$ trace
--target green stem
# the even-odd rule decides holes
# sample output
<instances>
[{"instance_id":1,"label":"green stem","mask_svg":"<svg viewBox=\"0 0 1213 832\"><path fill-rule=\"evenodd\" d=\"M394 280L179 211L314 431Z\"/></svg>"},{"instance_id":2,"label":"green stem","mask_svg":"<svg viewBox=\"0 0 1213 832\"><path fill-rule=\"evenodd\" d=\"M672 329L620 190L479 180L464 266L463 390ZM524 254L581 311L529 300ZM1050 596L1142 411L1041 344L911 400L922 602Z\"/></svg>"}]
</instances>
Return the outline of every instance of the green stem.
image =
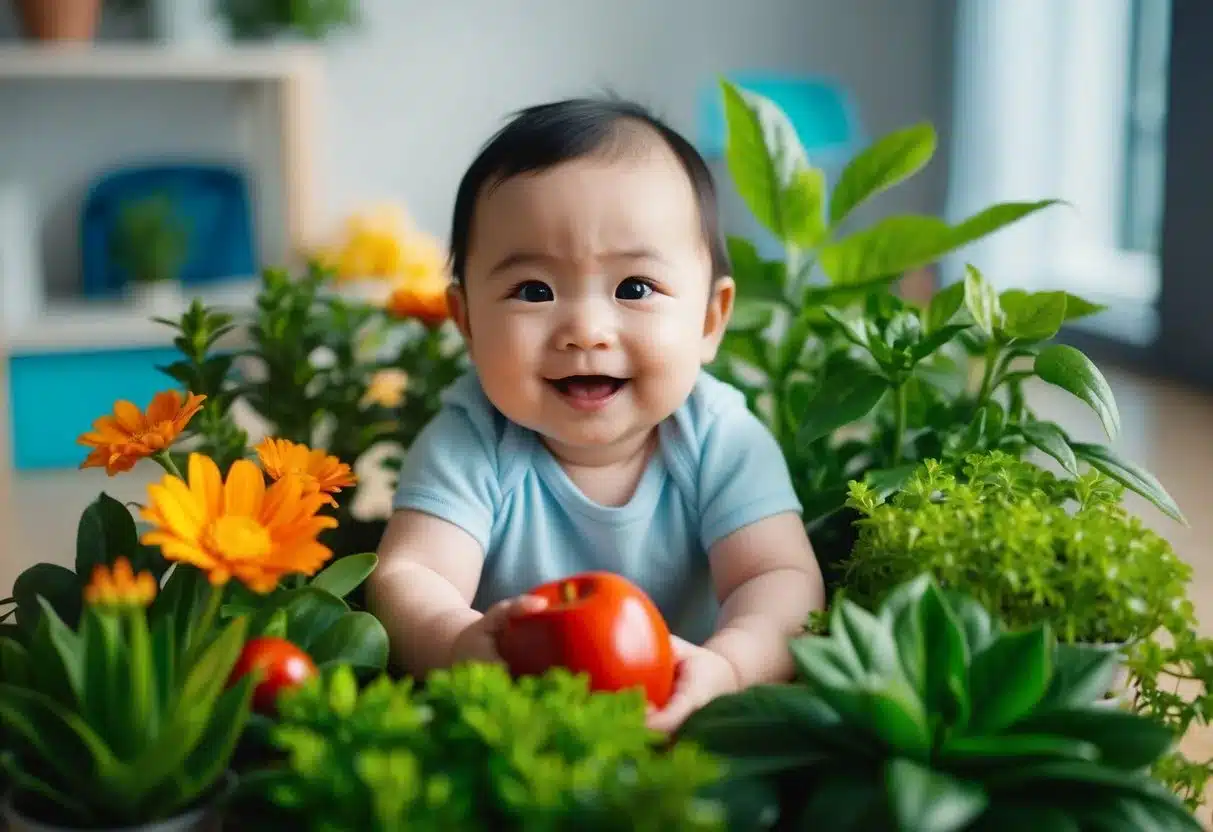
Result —
<instances>
[{"instance_id":1,"label":"green stem","mask_svg":"<svg viewBox=\"0 0 1213 832\"><path fill-rule=\"evenodd\" d=\"M171 475L183 480L185 479L179 469L171 458L170 452L167 448L151 456L158 463Z\"/></svg>"},{"instance_id":2,"label":"green stem","mask_svg":"<svg viewBox=\"0 0 1213 832\"><path fill-rule=\"evenodd\" d=\"M895 414L894 442L892 463L895 467L900 464L902 459L904 439L907 427L907 398L904 384L900 384L894 390Z\"/></svg>"},{"instance_id":3,"label":"green stem","mask_svg":"<svg viewBox=\"0 0 1213 832\"><path fill-rule=\"evenodd\" d=\"M992 341L987 348L983 376L977 399L977 410L983 407L991 395L993 388L992 381L993 383L997 352L997 344Z\"/></svg>"},{"instance_id":4,"label":"green stem","mask_svg":"<svg viewBox=\"0 0 1213 832\"><path fill-rule=\"evenodd\" d=\"M201 617L191 636L186 668L192 667L201 651L205 646L222 602L224 586L209 585L209 595Z\"/></svg>"}]
</instances>

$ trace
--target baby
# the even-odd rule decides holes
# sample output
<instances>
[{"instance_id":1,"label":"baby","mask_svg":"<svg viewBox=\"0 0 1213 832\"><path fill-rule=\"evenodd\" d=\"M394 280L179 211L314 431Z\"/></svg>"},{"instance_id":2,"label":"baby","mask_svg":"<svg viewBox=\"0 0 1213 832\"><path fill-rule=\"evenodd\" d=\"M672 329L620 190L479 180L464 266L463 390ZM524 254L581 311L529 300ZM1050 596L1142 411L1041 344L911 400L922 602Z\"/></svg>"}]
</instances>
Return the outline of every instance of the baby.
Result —
<instances>
[{"instance_id":1,"label":"baby","mask_svg":"<svg viewBox=\"0 0 1213 832\"><path fill-rule=\"evenodd\" d=\"M792 677L787 641L824 602L823 581L800 517L801 509L778 445L738 391L706 373L730 321L735 292L710 172L696 150L680 135L633 103L572 99L524 110L485 146L458 186L453 218L451 310L476 369L445 391L443 408L409 448L369 591L371 609L386 624L396 661L414 675L466 660L499 661L495 639L511 615L544 603L524 592L541 583L586 570L607 570L626 576L650 594L671 626L679 665L675 695L648 719L653 728L673 732L691 712L719 694Z\"/></svg>"}]
</instances>

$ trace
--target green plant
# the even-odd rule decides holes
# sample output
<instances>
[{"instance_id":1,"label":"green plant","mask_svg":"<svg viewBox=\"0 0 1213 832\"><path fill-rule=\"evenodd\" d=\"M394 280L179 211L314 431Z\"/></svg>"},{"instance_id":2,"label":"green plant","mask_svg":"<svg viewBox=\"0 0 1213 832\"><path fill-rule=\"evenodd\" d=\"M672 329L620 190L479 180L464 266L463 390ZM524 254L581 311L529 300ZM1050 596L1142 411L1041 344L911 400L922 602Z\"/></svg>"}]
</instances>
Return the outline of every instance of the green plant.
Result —
<instances>
[{"instance_id":1,"label":"green plant","mask_svg":"<svg viewBox=\"0 0 1213 832\"><path fill-rule=\"evenodd\" d=\"M188 255L189 229L185 221L177 212L173 201L166 195L153 195L123 204L111 241L111 255L118 266L126 271L133 280L145 283L167 282L176 278Z\"/></svg>"},{"instance_id":2,"label":"green plant","mask_svg":"<svg viewBox=\"0 0 1213 832\"><path fill-rule=\"evenodd\" d=\"M1094 469L1074 478L1062 478L1030 462L997 450L969 454L958 471L930 458L916 468L902 488L887 501L867 483L852 483L849 505L860 513L858 542L843 563L845 596L867 609L875 609L895 587L923 572L929 572L946 588L966 593L1012 628L1047 622L1062 641L1113 644L1136 643L1179 618L1186 626L1192 610L1186 594L1192 571L1167 541L1122 507L1123 487Z\"/></svg>"},{"instance_id":3,"label":"green plant","mask_svg":"<svg viewBox=\"0 0 1213 832\"><path fill-rule=\"evenodd\" d=\"M15 808L43 823L103 826L135 825L173 817L216 795L248 716L252 678L225 690L225 682L243 644L246 621L235 619L204 644L181 638L173 617L148 618L142 598L86 600L78 628L70 628L46 601L28 647L13 637L0 637L0 719L9 737L5 768L15 788Z\"/></svg>"},{"instance_id":4,"label":"green plant","mask_svg":"<svg viewBox=\"0 0 1213 832\"><path fill-rule=\"evenodd\" d=\"M227 21L234 36L239 39L261 39L284 33L292 33L313 40L320 40L331 31L356 24L358 18L356 0L220 0L218 7L221 14Z\"/></svg>"},{"instance_id":5,"label":"green plant","mask_svg":"<svg viewBox=\"0 0 1213 832\"><path fill-rule=\"evenodd\" d=\"M270 427L275 437L324 450L353 466L374 448L396 449L381 457L388 468L399 465L400 452L439 410L441 393L467 366L462 346L449 327L428 327L413 319L399 320L382 307L349 300L331 289L330 272L313 263L305 273L295 276L278 269L265 269L252 318L240 321L196 302L178 321L161 321L178 331L174 342L183 358L161 369L188 390L207 396L209 402L197 421L198 449L214 457L223 469L247 453L248 438L231 409L238 400ZM358 492L357 486L337 494L339 525L327 538L338 556L375 549L383 524L360 521L351 511ZM400 402L383 402L372 395L378 377L393 372L408 380ZM216 349L224 337L243 344L237 352Z\"/></svg>"},{"instance_id":6,"label":"green plant","mask_svg":"<svg viewBox=\"0 0 1213 832\"><path fill-rule=\"evenodd\" d=\"M779 795L783 828L880 829L949 832L953 830L1093 829L1197 830L1201 827L1176 798L1142 771L1171 749L1175 735L1154 721L1096 704L1117 668L1115 652L1090 646L1055 644L1048 625L1004 630L981 605L961 595L946 593L926 574L897 587L874 615L844 598L833 607L829 637L806 635L791 642L799 677L795 684L761 686L715 700L688 719L681 736L727 758L731 779L769 782Z\"/></svg>"},{"instance_id":7,"label":"green plant","mask_svg":"<svg viewBox=\"0 0 1213 832\"><path fill-rule=\"evenodd\" d=\"M645 705L640 693L589 693L585 679L560 670L514 682L499 666L470 664L432 673L423 690L382 677L360 692L349 669L341 668L279 698L280 720L268 726L269 740L288 755L285 764L250 775L243 793L277 807L279 822L310 830L366 829L687 830L724 829L720 807L700 794L718 777L718 763L687 743L666 750L645 726Z\"/></svg>"},{"instance_id":8,"label":"green plant","mask_svg":"<svg viewBox=\"0 0 1213 832\"><path fill-rule=\"evenodd\" d=\"M731 176L753 215L785 246L783 259L764 260L750 241L733 237L728 242L740 300L713 371L739 387L779 440L804 507L805 520L832 585L837 581L833 561L850 550L853 514L845 508L849 482L861 479L886 494L896 489L917 463L930 457L958 463L971 451L999 449L1018 454L1037 446L1073 470L1080 458L1147 497L1172 516L1180 516L1172 500L1148 473L1102 446L1073 442L1058 425L1038 420L1025 403L1023 383L1032 376L1067 390L1094 408L1112 437L1118 428L1117 409L1106 380L1090 360L1073 347L1048 343L1067 322L1100 311L1101 307L1064 292L997 291L976 269L920 307L893 293L902 275L1055 204L1055 200L995 204L954 225L926 215L892 215L859 230L849 230L855 208L917 174L935 154L936 134L929 124L914 125L882 137L850 160L830 190L822 171L810 165L793 126L773 101L723 81L727 133L726 156ZM974 359L982 364L981 384L969 383Z\"/></svg>"}]
</instances>

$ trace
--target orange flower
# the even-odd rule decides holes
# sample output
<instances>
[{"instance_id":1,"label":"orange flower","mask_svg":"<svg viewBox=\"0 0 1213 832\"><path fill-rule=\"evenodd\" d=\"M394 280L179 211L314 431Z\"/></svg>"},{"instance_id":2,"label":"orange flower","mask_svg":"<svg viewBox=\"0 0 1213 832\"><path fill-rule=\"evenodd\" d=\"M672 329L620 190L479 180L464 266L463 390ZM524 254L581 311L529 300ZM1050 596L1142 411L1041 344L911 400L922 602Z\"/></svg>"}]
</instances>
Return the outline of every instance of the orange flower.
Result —
<instances>
[{"instance_id":1,"label":"orange flower","mask_svg":"<svg viewBox=\"0 0 1213 832\"><path fill-rule=\"evenodd\" d=\"M416 318L429 328L436 328L450 318L451 314L447 298L445 281L431 280L404 283L396 288L389 297L386 303L387 312L397 318Z\"/></svg>"},{"instance_id":2,"label":"orange flower","mask_svg":"<svg viewBox=\"0 0 1213 832\"><path fill-rule=\"evenodd\" d=\"M127 400L116 401L113 414L100 417L94 422L92 430L79 436L78 443L93 448L79 468L104 467L109 476L128 471L140 460L165 450L173 444L199 409L206 396L190 394L183 404L183 395L175 390L157 392L145 413Z\"/></svg>"},{"instance_id":3,"label":"orange flower","mask_svg":"<svg viewBox=\"0 0 1213 832\"><path fill-rule=\"evenodd\" d=\"M342 488L356 486L357 480L349 465L340 461L336 456L328 455L323 451L286 440L266 437L256 447L256 452L267 474L274 480L280 480L288 476L298 478L305 494L321 493L328 504L336 506L336 500L330 495L341 492Z\"/></svg>"},{"instance_id":4,"label":"orange flower","mask_svg":"<svg viewBox=\"0 0 1213 832\"><path fill-rule=\"evenodd\" d=\"M389 368L377 372L373 375L361 400L361 405L377 404L386 408L392 408L400 406L403 401L408 384L408 375L402 369Z\"/></svg>"},{"instance_id":5,"label":"orange flower","mask_svg":"<svg viewBox=\"0 0 1213 832\"><path fill-rule=\"evenodd\" d=\"M90 582L84 592L85 601L90 605L113 607L145 607L150 604L157 592L157 585L154 577L150 572L144 571L135 576L129 559L123 557L117 557L111 569L102 564L94 567Z\"/></svg>"},{"instance_id":6,"label":"orange flower","mask_svg":"<svg viewBox=\"0 0 1213 832\"><path fill-rule=\"evenodd\" d=\"M324 502L324 495L304 492L300 478L286 477L267 487L262 471L249 459L236 460L223 482L218 466L209 457L195 453L188 458L188 483L170 474L149 487L149 504L140 514L153 527L140 538L144 544L159 546L166 559L190 564L206 572L212 585L221 586L234 576L254 592L265 594L274 590L283 576L296 573L314 575L333 553L316 539L323 530L337 526L337 519L317 513Z\"/></svg>"}]
</instances>

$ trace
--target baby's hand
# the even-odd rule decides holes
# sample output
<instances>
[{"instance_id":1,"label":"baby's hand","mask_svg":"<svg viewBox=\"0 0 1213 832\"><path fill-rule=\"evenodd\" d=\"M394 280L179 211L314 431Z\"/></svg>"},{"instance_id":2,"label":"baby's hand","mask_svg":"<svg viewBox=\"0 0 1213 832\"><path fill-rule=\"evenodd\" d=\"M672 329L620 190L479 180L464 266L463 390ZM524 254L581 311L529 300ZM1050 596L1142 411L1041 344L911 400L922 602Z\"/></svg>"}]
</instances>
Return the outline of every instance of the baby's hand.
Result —
<instances>
[{"instance_id":1,"label":"baby's hand","mask_svg":"<svg viewBox=\"0 0 1213 832\"><path fill-rule=\"evenodd\" d=\"M648 726L655 730L671 733L675 732L692 713L718 696L738 690L737 674L731 663L721 655L673 636L673 645L678 668L674 693L663 709L649 711Z\"/></svg>"},{"instance_id":2,"label":"baby's hand","mask_svg":"<svg viewBox=\"0 0 1213 832\"><path fill-rule=\"evenodd\" d=\"M461 631L452 644L449 654L449 665L472 661L503 663L497 648L498 638L511 617L518 614L537 611L544 608L547 603L545 599L534 596L523 595L498 602L487 610L484 615Z\"/></svg>"}]
</instances>

